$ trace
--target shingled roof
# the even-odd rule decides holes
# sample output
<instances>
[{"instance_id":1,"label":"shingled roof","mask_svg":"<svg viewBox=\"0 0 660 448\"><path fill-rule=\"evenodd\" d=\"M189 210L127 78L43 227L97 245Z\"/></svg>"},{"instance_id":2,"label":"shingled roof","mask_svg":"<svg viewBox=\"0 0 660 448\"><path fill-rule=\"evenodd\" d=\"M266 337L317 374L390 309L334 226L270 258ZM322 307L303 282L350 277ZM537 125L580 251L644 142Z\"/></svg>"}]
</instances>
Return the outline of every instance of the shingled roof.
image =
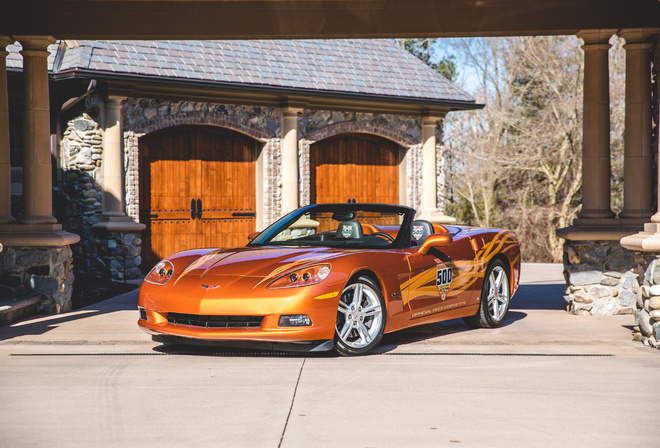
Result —
<instances>
[{"instance_id":1,"label":"shingled roof","mask_svg":"<svg viewBox=\"0 0 660 448\"><path fill-rule=\"evenodd\" d=\"M76 70L176 79L238 84L253 87L273 87L298 89L328 93L372 95L378 97L403 98L414 100L463 103L468 107L476 103L468 94L391 41L385 40L252 40L248 41L66 41L66 45L54 45L49 48L59 54L49 59L49 66L54 73ZM20 67L22 61L17 53L18 45L9 47L8 67Z\"/></svg>"}]
</instances>

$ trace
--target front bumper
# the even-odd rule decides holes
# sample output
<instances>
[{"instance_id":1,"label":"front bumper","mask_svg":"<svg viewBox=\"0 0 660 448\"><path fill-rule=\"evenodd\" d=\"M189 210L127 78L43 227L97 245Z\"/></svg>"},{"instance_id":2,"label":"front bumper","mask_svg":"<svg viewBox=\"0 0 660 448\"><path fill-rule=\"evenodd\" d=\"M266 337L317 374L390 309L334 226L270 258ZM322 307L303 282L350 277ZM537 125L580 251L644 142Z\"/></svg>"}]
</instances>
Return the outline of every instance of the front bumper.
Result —
<instances>
[{"instance_id":1,"label":"front bumper","mask_svg":"<svg viewBox=\"0 0 660 448\"><path fill-rule=\"evenodd\" d=\"M232 341L237 342L291 343L295 344L320 345L334 338L336 318L340 292L338 288L315 286L277 290L264 290L227 297L216 291L195 292L194 298L189 290L183 291L165 286L143 284L139 292L138 306L143 309L138 324L141 329L152 335L157 342L164 342L168 338L176 343L202 344ZM167 321L170 313L188 314L200 316L251 316L263 318L258 326L221 328L175 322ZM312 326L290 327L279 327L280 316L302 314L309 316Z\"/></svg>"}]
</instances>

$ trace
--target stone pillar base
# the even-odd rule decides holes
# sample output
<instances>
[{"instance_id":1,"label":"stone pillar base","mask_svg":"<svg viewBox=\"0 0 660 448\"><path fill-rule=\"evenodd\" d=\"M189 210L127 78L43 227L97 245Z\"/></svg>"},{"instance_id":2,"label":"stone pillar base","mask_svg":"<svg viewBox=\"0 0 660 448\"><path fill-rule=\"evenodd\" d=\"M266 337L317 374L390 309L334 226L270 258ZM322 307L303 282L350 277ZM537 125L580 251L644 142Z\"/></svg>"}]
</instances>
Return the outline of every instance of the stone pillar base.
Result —
<instances>
[{"instance_id":1,"label":"stone pillar base","mask_svg":"<svg viewBox=\"0 0 660 448\"><path fill-rule=\"evenodd\" d=\"M575 219L572 226L556 230L556 235L561 238L568 240L579 241L617 241L625 236L639 232L642 228L642 224L636 220L630 220L614 218L609 219L605 218L599 219Z\"/></svg>"},{"instance_id":2,"label":"stone pillar base","mask_svg":"<svg viewBox=\"0 0 660 448\"><path fill-rule=\"evenodd\" d=\"M627 236L621 239L621 245L630 250L650 252L660 252L660 224L656 223L647 223L643 225L645 230L639 233Z\"/></svg>"},{"instance_id":3,"label":"stone pillar base","mask_svg":"<svg viewBox=\"0 0 660 448\"><path fill-rule=\"evenodd\" d=\"M77 243L81 239L78 235L64 231L61 224L5 224L0 226L0 241L7 246L24 246L29 247L52 246L66 246Z\"/></svg>"},{"instance_id":4,"label":"stone pillar base","mask_svg":"<svg viewBox=\"0 0 660 448\"><path fill-rule=\"evenodd\" d=\"M138 232L145 229L146 225L142 223L138 223L134 221L129 217L125 215L121 216L110 216L104 215L102 220L92 226L95 231L122 232Z\"/></svg>"},{"instance_id":5,"label":"stone pillar base","mask_svg":"<svg viewBox=\"0 0 660 448\"><path fill-rule=\"evenodd\" d=\"M573 314L609 315L616 314L633 314L640 281L639 267L648 263L654 257L648 254L635 253L620 246L619 241L566 241L564 245L564 274L567 282L564 298L567 305L567 311Z\"/></svg>"},{"instance_id":6,"label":"stone pillar base","mask_svg":"<svg viewBox=\"0 0 660 448\"><path fill-rule=\"evenodd\" d=\"M38 308L39 312L51 314L63 313L71 310L71 300L74 277L72 251L68 245L60 246L13 246L5 245L3 250L0 254L0 296L4 298L11 298L19 300L32 297L37 297L41 298Z\"/></svg>"}]
</instances>

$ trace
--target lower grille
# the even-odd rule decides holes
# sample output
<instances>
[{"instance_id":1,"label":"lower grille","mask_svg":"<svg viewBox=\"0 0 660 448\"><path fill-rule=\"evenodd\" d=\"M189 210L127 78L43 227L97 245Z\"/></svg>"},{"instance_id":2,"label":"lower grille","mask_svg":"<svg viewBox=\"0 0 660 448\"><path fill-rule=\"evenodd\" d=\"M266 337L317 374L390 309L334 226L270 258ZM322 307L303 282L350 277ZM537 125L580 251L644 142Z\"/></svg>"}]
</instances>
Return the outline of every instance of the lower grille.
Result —
<instances>
[{"instance_id":1,"label":"lower grille","mask_svg":"<svg viewBox=\"0 0 660 448\"><path fill-rule=\"evenodd\" d=\"M172 324L208 328L259 328L264 316L238 316L216 315L201 315L177 313L171 312L167 314L167 321Z\"/></svg>"}]
</instances>

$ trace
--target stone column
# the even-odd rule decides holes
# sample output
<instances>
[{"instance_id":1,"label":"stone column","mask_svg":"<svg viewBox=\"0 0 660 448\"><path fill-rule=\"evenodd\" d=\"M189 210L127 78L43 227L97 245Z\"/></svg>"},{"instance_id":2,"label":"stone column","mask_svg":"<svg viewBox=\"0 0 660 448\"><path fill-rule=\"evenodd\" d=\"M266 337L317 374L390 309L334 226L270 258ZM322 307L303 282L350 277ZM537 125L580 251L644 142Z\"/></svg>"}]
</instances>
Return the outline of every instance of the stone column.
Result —
<instances>
[{"instance_id":1,"label":"stone column","mask_svg":"<svg viewBox=\"0 0 660 448\"><path fill-rule=\"evenodd\" d=\"M454 223L455 219L447 216L437 208L437 186L436 167L437 159L436 155L437 147L437 141L436 137L437 127L437 123L443 119L444 116L427 116L422 118L422 191L421 212L418 218L438 223Z\"/></svg>"},{"instance_id":2,"label":"stone column","mask_svg":"<svg viewBox=\"0 0 660 448\"><path fill-rule=\"evenodd\" d=\"M102 171L102 220L94 225L94 229L121 232L139 231L146 228L145 224L135 222L125 214L124 197L123 134L121 102L126 98L114 96L110 96L105 100L104 111L104 129Z\"/></svg>"},{"instance_id":3,"label":"stone column","mask_svg":"<svg viewBox=\"0 0 660 448\"><path fill-rule=\"evenodd\" d=\"M282 164L281 168L282 178L282 194L281 215L287 214L298 207L298 198L299 194L298 179L298 135L297 131L298 121L298 115L302 112L302 108L295 108L288 107L282 108L281 115L281 138Z\"/></svg>"},{"instance_id":4,"label":"stone column","mask_svg":"<svg viewBox=\"0 0 660 448\"><path fill-rule=\"evenodd\" d=\"M651 73L650 52L651 46L650 39L655 33L640 29L630 29L619 33L626 41L624 48L626 52L625 126L624 143L625 147L624 162L624 210L619 214L621 218L636 220L639 224L643 224L653 213L652 185L653 181L653 161L651 137L652 122L651 117Z\"/></svg>"},{"instance_id":5,"label":"stone column","mask_svg":"<svg viewBox=\"0 0 660 448\"><path fill-rule=\"evenodd\" d=\"M583 140L582 195L582 209L578 215L578 221L585 220L601 220L615 217L610 205L610 178L611 172L610 153L609 92L609 79L608 60L609 40L616 30L590 30L577 33L584 42L583 48L584 53ZM595 221L595 225L600 223Z\"/></svg>"},{"instance_id":6,"label":"stone column","mask_svg":"<svg viewBox=\"0 0 660 448\"><path fill-rule=\"evenodd\" d=\"M10 154L9 124L8 101L8 92L6 62L6 57L8 54L6 47L14 42L14 39L7 36L0 36L0 223L13 223L15 221L11 214L11 177ZM0 244L0 252L2 246Z\"/></svg>"},{"instance_id":7,"label":"stone column","mask_svg":"<svg viewBox=\"0 0 660 448\"><path fill-rule=\"evenodd\" d=\"M658 29L639 29L635 30L624 30L621 34L626 40L626 107L625 152L625 162L624 195L628 194L629 182L632 182L633 188L640 188L641 179L635 180L636 176L645 176L650 175L645 171L652 169L653 158L647 159L646 155L652 152L651 144L650 89L649 67L650 59L648 44L651 36L658 33ZM660 180L657 186L658 198L656 213L644 223L644 230L636 234L627 236L621 239L621 245L630 250L646 252L660 252ZM628 176L629 154L629 144L631 148L631 166L635 164L635 158L646 162L648 166L642 167L644 174L633 173L630 181ZM644 204L624 196L624 212L630 211L633 216L636 210ZM648 184L646 193L650 193L653 184ZM658 171L658 179L660 179L660 165ZM628 93L629 86L631 90L631 98ZM645 201L650 200L644 195ZM642 95L643 89L647 95Z\"/></svg>"},{"instance_id":8,"label":"stone column","mask_svg":"<svg viewBox=\"0 0 660 448\"><path fill-rule=\"evenodd\" d=\"M50 147L50 128L48 74L47 59L49 55L48 46L56 41L51 36L16 36L23 46L21 53L23 57L24 109L24 216L19 220L24 224L53 224L57 222L52 215L52 167Z\"/></svg>"}]
</instances>

